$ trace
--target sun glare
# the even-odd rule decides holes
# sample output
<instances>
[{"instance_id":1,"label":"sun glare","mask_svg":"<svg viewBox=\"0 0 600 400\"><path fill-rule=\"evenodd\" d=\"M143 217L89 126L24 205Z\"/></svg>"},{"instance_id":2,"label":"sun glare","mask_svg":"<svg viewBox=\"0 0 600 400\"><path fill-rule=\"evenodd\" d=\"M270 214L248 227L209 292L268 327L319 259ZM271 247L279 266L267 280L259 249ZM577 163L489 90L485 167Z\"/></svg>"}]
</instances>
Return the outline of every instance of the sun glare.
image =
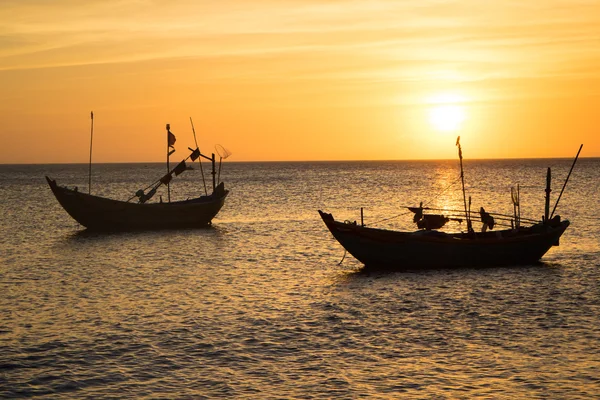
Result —
<instances>
[{"instance_id":1,"label":"sun glare","mask_svg":"<svg viewBox=\"0 0 600 400\"><path fill-rule=\"evenodd\" d=\"M462 97L451 94L442 94L433 97L428 101L431 105L429 111L429 121L434 128L441 132L453 132L459 129L465 119L465 109L461 104L464 100Z\"/></svg>"}]
</instances>

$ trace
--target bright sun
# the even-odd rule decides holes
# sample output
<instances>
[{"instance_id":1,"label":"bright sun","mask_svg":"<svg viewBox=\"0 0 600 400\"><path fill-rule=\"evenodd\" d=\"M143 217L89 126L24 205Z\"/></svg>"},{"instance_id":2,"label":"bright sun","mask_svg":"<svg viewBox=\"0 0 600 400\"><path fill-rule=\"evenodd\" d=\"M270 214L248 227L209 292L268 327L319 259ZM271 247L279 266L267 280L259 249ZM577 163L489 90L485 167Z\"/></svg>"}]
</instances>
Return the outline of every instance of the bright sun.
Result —
<instances>
[{"instance_id":1,"label":"bright sun","mask_svg":"<svg viewBox=\"0 0 600 400\"><path fill-rule=\"evenodd\" d=\"M451 94L443 94L432 97L429 101L431 105L429 111L429 120L433 127L442 132L453 132L459 129L465 119L465 112L464 108L461 104L464 100L462 97Z\"/></svg>"}]
</instances>

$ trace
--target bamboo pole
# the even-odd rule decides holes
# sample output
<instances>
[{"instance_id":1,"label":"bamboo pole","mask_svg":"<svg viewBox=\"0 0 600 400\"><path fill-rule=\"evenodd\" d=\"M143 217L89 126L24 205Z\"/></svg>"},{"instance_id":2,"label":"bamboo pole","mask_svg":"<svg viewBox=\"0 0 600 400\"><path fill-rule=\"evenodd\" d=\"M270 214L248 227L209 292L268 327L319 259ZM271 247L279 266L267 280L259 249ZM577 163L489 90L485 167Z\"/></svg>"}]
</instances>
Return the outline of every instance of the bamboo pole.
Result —
<instances>
[{"instance_id":1,"label":"bamboo pole","mask_svg":"<svg viewBox=\"0 0 600 400\"><path fill-rule=\"evenodd\" d=\"M583 144L581 144L576 156L571 167L567 177L563 186L550 216L550 218L552 218L559 202L566 186L574 167L578 159L578 158L583 146Z\"/></svg>"},{"instance_id":2,"label":"bamboo pole","mask_svg":"<svg viewBox=\"0 0 600 400\"><path fill-rule=\"evenodd\" d=\"M521 185L517 184L517 209L518 213L517 218L518 216L517 223L517 228L520 227L521 217L520 197L520 186Z\"/></svg>"},{"instance_id":3,"label":"bamboo pole","mask_svg":"<svg viewBox=\"0 0 600 400\"><path fill-rule=\"evenodd\" d=\"M464 210L450 209L442 208L426 207L422 207L423 210L436 211L440 211L446 213L450 213L453 215L464 215ZM509 220L513 217L508 214L497 213L493 212L488 212L489 215L503 217ZM521 220L534 223L540 221L535 219L529 218L520 218ZM403 208L417 208L419 207L400 206Z\"/></svg>"},{"instance_id":4,"label":"bamboo pole","mask_svg":"<svg viewBox=\"0 0 600 400\"><path fill-rule=\"evenodd\" d=\"M221 156L220 155L219 164L217 180L217 184L220 184L220 174L221 170L222 162L223 157Z\"/></svg>"},{"instance_id":5,"label":"bamboo pole","mask_svg":"<svg viewBox=\"0 0 600 400\"><path fill-rule=\"evenodd\" d=\"M461 177L462 188L463 196L464 208L465 216L467 224L467 228L468 232L472 232L473 231L467 207L464 179L463 160L462 151L460 143L460 136L458 136L456 144L458 147L458 151L460 163Z\"/></svg>"},{"instance_id":6,"label":"bamboo pole","mask_svg":"<svg viewBox=\"0 0 600 400\"><path fill-rule=\"evenodd\" d=\"M93 137L94 115L92 110L90 114L91 116L91 124L90 145L90 149L89 166L89 170L88 189L88 194L91 194L91 178L92 158L92 153Z\"/></svg>"},{"instance_id":7,"label":"bamboo pole","mask_svg":"<svg viewBox=\"0 0 600 400\"><path fill-rule=\"evenodd\" d=\"M166 124L167 136L166 145L167 143L166 150L166 158L167 174L171 173L170 172L170 165L169 161L170 155L169 136L170 128L170 124ZM168 197L168 201L170 204L170 182L167 182Z\"/></svg>"},{"instance_id":8,"label":"bamboo pole","mask_svg":"<svg viewBox=\"0 0 600 400\"><path fill-rule=\"evenodd\" d=\"M208 195L206 186L205 177L203 171L202 161L201 161L199 157L198 160L200 167L205 193L205 195ZM194 126L192 118L190 116L190 121L193 133L195 144L197 149L199 150L199 148L197 140Z\"/></svg>"},{"instance_id":9,"label":"bamboo pole","mask_svg":"<svg viewBox=\"0 0 600 400\"><path fill-rule=\"evenodd\" d=\"M216 154L212 153L211 161L212 165L212 174L213 188L213 192L215 191L216 185L216 166L215 155Z\"/></svg>"},{"instance_id":10,"label":"bamboo pole","mask_svg":"<svg viewBox=\"0 0 600 400\"><path fill-rule=\"evenodd\" d=\"M544 221L546 224L549 219L550 196L551 190L551 169L552 168L548 167L547 172L546 182L546 186L545 193L546 191L545 202L545 206Z\"/></svg>"}]
</instances>

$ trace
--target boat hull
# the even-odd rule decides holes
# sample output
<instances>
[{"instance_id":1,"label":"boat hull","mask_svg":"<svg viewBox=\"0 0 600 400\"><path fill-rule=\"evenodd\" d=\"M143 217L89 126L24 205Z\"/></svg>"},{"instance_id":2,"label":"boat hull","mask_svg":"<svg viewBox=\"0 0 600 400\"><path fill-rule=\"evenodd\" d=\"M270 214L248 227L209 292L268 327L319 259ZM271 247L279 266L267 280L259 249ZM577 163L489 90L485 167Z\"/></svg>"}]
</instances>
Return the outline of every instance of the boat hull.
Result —
<instances>
[{"instance_id":1,"label":"boat hull","mask_svg":"<svg viewBox=\"0 0 600 400\"><path fill-rule=\"evenodd\" d=\"M351 254L367 267L405 270L431 268L443 268L476 267L531 264L537 262L553 245L557 245L560 237L569 225L569 221L564 221L551 225L538 224L531 227L483 233L461 234L450 234L434 231L400 232L366 227L335 221L332 215L319 211L324 222L337 241Z\"/></svg>"},{"instance_id":2,"label":"boat hull","mask_svg":"<svg viewBox=\"0 0 600 400\"><path fill-rule=\"evenodd\" d=\"M57 200L69 215L82 225L91 230L108 231L146 230L207 227L220 210L228 193L220 184L211 195L183 201L164 203L149 203L141 204L109 199L84 193L57 185L56 181L46 177L48 183Z\"/></svg>"}]
</instances>

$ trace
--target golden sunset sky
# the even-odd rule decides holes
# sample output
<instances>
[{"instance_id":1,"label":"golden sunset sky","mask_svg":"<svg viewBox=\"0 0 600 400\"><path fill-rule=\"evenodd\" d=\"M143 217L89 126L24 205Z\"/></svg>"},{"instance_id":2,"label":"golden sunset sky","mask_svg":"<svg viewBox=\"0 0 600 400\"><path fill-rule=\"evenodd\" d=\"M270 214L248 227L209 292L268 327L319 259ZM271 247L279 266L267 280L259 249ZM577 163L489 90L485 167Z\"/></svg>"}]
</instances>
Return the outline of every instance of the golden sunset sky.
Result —
<instances>
[{"instance_id":1,"label":"golden sunset sky","mask_svg":"<svg viewBox=\"0 0 600 400\"><path fill-rule=\"evenodd\" d=\"M53 163L89 161L90 111L94 111L94 162L162 161L165 157L166 122L177 137L178 155L183 157L193 142L189 118L193 118L202 152L211 153L217 143L233 152L232 161L263 160L375 160L456 158L455 137L460 134L465 158L573 157L581 142L585 145L581 156L600 156L600 1L549 0L545 1L363 1L263 0L247 1L53 0L3 0L0 7L0 108L1 133L0 163Z\"/></svg>"}]
</instances>

